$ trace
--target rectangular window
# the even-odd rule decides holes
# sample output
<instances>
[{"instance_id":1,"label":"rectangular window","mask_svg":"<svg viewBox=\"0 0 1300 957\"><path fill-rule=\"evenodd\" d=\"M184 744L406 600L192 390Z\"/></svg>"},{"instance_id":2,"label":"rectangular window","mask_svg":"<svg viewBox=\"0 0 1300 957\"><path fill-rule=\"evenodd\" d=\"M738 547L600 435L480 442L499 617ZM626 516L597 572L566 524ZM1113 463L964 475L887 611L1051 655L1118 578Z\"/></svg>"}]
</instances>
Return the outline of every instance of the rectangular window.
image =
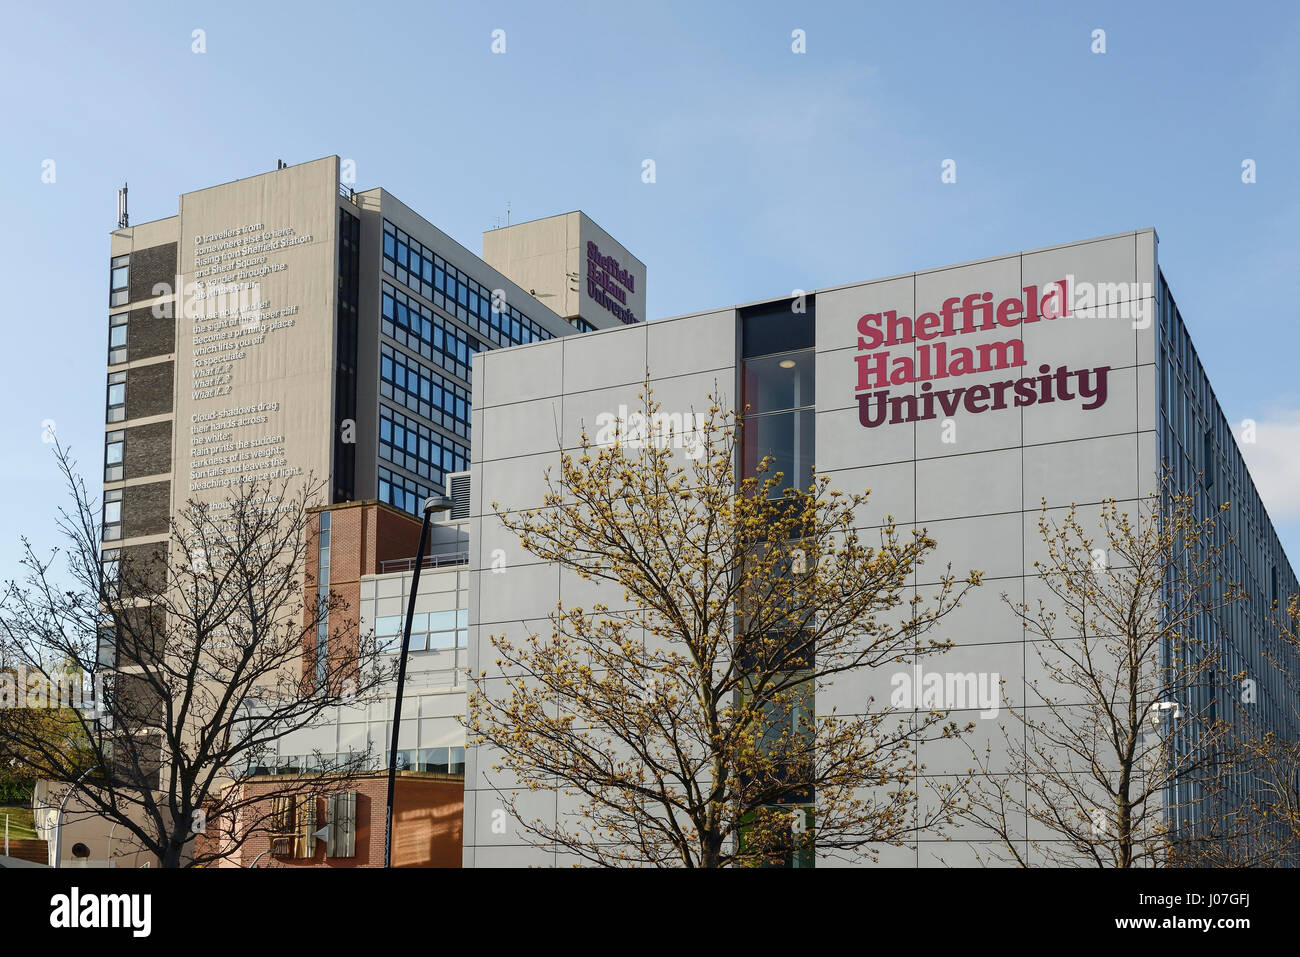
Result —
<instances>
[{"instance_id":1,"label":"rectangular window","mask_svg":"<svg viewBox=\"0 0 1300 957\"><path fill-rule=\"evenodd\" d=\"M356 814L357 791L349 791L329 795L327 802L327 823L331 825L326 840L326 853L328 857L355 857Z\"/></svg>"},{"instance_id":2,"label":"rectangular window","mask_svg":"<svg viewBox=\"0 0 1300 957\"><path fill-rule=\"evenodd\" d=\"M415 766L416 770L428 772L448 773L448 767L449 749L445 747L423 749L419 750Z\"/></svg>"},{"instance_id":3,"label":"rectangular window","mask_svg":"<svg viewBox=\"0 0 1300 957\"><path fill-rule=\"evenodd\" d=\"M814 410L806 410L777 413L744 418L743 463L745 477L754 477L761 483L768 479L776 479L779 472L780 479L769 492L769 497L780 497L787 488L809 489L813 478L815 443ZM766 460L766 470L760 473L757 468Z\"/></svg>"},{"instance_id":4,"label":"rectangular window","mask_svg":"<svg viewBox=\"0 0 1300 957\"><path fill-rule=\"evenodd\" d=\"M108 483L123 480L124 442L124 429L107 433L106 438L105 466L104 481Z\"/></svg>"},{"instance_id":5,"label":"rectangular window","mask_svg":"<svg viewBox=\"0 0 1300 957\"><path fill-rule=\"evenodd\" d=\"M121 549L105 549L101 554L101 569L100 590L103 595L110 597L116 594L119 586ZM115 665L116 661L108 662L110 666ZM100 664L106 664L102 660Z\"/></svg>"},{"instance_id":6,"label":"rectangular window","mask_svg":"<svg viewBox=\"0 0 1300 957\"><path fill-rule=\"evenodd\" d=\"M100 666L106 668L116 668L118 664L117 643L116 634L111 622L104 622L97 631L97 648L96 663Z\"/></svg>"},{"instance_id":7,"label":"rectangular window","mask_svg":"<svg viewBox=\"0 0 1300 957\"><path fill-rule=\"evenodd\" d=\"M746 415L811 407L814 403L814 351L809 349L743 360L743 388Z\"/></svg>"},{"instance_id":8,"label":"rectangular window","mask_svg":"<svg viewBox=\"0 0 1300 957\"><path fill-rule=\"evenodd\" d=\"M122 489L105 491L104 496L102 530L102 540L107 541L119 540L122 536Z\"/></svg>"},{"instance_id":9,"label":"rectangular window","mask_svg":"<svg viewBox=\"0 0 1300 957\"><path fill-rule=\"evenodd\" d=\"M743 357L750 358L814 347L815 305L812 295L803 300L787 300L746 307L741 310Z\"/></svg>"},{"instance_id":10,"label":"rectangular window","mask_svg":"<svg viewBox=\"0 0 1300 957\"><path fill-rule=\"evenodd\" d=\"M115 422L122 421L125 417L126 372L119 372L108 374L106 422Z\"/></svg>"},{"instance_id":11,"label":"rectangular window","mask_svg":"<svg viewBox=\"0 0 1300 957\"><path fill-rule=\"evenodd\" d=\"M110 306L117 306L126 303L129 298L129 255L117 256L111 260Z\"/></svg>"},{"instance_id":12,"label":"rectangular window","mask_svg":"<svg viewBox=\"0 0 1300 957\"><path fill-rule=\"evenodd\" d=\"M108 365L119 364L127 361L127 329L128 313L111 314L108 359Z\"/></svg>"}]
</instances>

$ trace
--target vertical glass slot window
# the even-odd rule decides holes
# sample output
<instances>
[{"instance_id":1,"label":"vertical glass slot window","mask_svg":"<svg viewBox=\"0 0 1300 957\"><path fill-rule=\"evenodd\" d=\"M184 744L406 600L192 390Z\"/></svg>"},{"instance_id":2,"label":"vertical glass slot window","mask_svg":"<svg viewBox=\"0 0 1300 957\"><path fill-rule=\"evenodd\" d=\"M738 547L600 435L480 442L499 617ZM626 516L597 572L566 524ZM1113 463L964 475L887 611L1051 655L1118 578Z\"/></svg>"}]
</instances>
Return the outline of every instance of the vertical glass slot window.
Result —
<instances>
[{"instance_id":1,"label":"vertical glass slot window","mask_svg":"<svg viewBox=\"0 0 1300 957\"><path fill-rule=\"evenodd\" d=\"M329 666L328 658L330 575L330 545L331 513L326 511L319 513L318 569L318 618L316 632L316 666L317 684L323 686L328 678Z\"/></svg>"},{"instance_id":2,"label":"vertical glass slot window","mask_svg":"<svg viewBox=\"0 0 1300 957\"><path fill-rule=\"evenodd\" d=\"M114 548L101 551L101 592L106 596L114 596L118 590L121 567L121 549Z\"/></svg>"},{"instance_id":3,"label":"vertical glass slot window","mask_svg":"<svg viewBox=\"0 0 1300 957\"><path fill-rule=\"evenodd\" d=\"M111 315L108 356L108 365L119 364L127 361L127 330L128 314L124 312Z\"/></svg>"},{"instance_id":4,"label":"vertical glass slot window","mask_svg":"<svg viewBox=\"0 0 1300 957\"><path fill-rule=\"evenodd\" d=\"M111 260L110 289L110 306L118 306L126 303L129 298L129 255L117 256Z\"/></svg>"},{"instance_id":5,"label":"vertical glass slot window","mask_svg":"<svg viewBox=\"0 0 1300 957\"><path fill-rule=\"evenodd\" d=\"M809 489L815 462L814 352L811 348L777 353L743 360L742 385L745 405L743 443L743 476L766 480L781 472L781 482L769 493L776 498L787 488ZM760 475L757 470L764 457L769 459L767 470Z\"/></svg>"},{"instance_id":6,"label":"vertical glass slot window","mask_svg":"<svg viewBox=\"0 0 1300 957\"><path fill-rule=\"evenodd\" d=\"M106 491L104 495L102 530L102 540L107 541L119 540L122 536L122 489Z\"/></svg>"},{"instance_id":7,"label":"vertical glass slot window","mask_svg":"<svg viewBox=\"0 0 1300 957\"><path fill-rule=\"evenodd\" d=\"M126 372L118 372L109 374L107 389L107 409L106 422L121 422L125 417L126 385Z\"/></svg>"},{"instance_id":8,"label":"vertical glass slot window","mask_svg":"<svg viewBox=\"0 0 1300 957\"><path fill-rule=\"evenodd\" d=\"M104 482L122 481L124 475L124 429L106 433L105 469L104 476Z\"/></svg>"}]
</instances>

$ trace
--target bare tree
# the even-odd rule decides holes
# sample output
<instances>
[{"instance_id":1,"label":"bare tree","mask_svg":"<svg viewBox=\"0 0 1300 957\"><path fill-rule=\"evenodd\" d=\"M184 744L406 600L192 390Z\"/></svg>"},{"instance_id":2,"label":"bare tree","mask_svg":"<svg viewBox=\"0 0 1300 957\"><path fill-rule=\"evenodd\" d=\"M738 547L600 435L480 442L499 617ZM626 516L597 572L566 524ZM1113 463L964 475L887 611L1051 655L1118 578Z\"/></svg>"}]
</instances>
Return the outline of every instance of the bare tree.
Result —
<instances>
[{"instance_id":1,"label":"bare tree","mask_svg":"<svg viewBox=\"0 0 1300 957\"><path fill-rule=\"evenodd\" d=\"M959 582L947 571L928 603L912 584L914 574L937 544L922 532L899 534L891 523L871 547L855 532L855 513L867 496L830 490L824 476L802 489L770 470L770 459L738 485L735 470L742 418L713 406L691 433L663 413L645 384L641 420L611 442L595 443L584 432L579 451L565 454L539 509L497 515L528 552L580 578L602 583L610 599L588 607L558 607L550 617L550 634L491 638L501 677L495 687L484 668L470 694L468 724L472 739L521 783L521 790L498 790L504 807L526 830L525 841L596 864L703 867L772 865L817 851L875 853L878 844L901 844L951 817L948 795L922 809L916 792L916 743L961 733L945 712L902 710L866 697L851 715L813 707L832 683L886 665L942 653L950 644L928 635L980 576L975 571ZM524 795L556 789L575 809L550 819L528 813Z\"/></svg>"},{"instance_id":2,"label":"bare tree","mask_svg":"<svg viewBox=\"0 0 1300 957\"><path fill-rule=\"evenodd\" d=\"M312 542L309 508L322 486L245 480L217 502L190 501L171 519L169 541L154 548L127 548L114 563L102 561L100 512L65 450L56 447L57 461L72 500L57 522L66 547L41 558L24 539L24 580L8 582L0 604L0 632L14 662L53 685L67 670L86 677L96 691L89 705L69 710L78 747L45 732L45 721L14 722L0 748L0 759L15 758L32 777L71 783L86 774L78 793L83 802L165 867L204 866L234 854L252 833L268 829L274 797L333 789L368 765L368 754L316 755L313 765L252 796L237 783L253 769L273 764L277 740L330 715L334 707L368 699L392 677L392 666L382 665L372 638L361 634L338 595L320 601L304 562ZM318 626L327 632L329 654L316 657ZM219 839L195 841L219 821Z\"/></svg>"},{"instance_id":3,"label":"bare tree","mask_svg":"<svg viewBox=\"0 0 1300 957\"><path fill-rule=\"evenodd\" d=\"M1209 799L1225 760L1226 727L1220 712L1228 676L1223 673L1221 610L1244 597L1240 587L1225 580L1223 506L1198 504L1196 496L1173 491L1166 482L1130 515L1112 499L1102 503L1095 531L1088 530L1074 506L1057 522L1044 507L1037 526L1049 557L1035 563L1036 580L1047 593L1033 604L1008 601L1041 663L1042 678L1027 682L1026 701L1007 710L1012 719L1002 727L1002 753L977 752L963 819L983 827L991 842L983 860L1018 865L1129 867L1162 865L1178 859L1191 821L1203 828L1215 802Z\"/></svg>"}]
</instances>

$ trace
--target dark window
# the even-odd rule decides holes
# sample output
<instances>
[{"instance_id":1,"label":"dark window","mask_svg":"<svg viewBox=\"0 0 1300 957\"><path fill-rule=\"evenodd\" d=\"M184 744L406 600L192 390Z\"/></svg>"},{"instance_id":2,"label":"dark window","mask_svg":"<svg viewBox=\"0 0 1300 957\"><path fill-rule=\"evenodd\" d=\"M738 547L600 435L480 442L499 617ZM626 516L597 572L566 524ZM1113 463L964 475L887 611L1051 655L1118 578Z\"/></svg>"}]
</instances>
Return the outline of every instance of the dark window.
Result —
<instances>
[{"instance_id":1,"label":"dark window","mask_svg":"<svg viewBox=\"0 0 1300 957\"><path fill-rule=\"evenodd\" d=\"M355 492L356 446L348 434L349 423L354 430L357 411L359 310L359 255L360 221L340 207L338 259L339 265L336 323L335 390L337 423L334 438L334 488L332 493L334 502L351 501Z\"/></svg>"},{"instance_id":2,"label":"dark window","mask_svg":"<svg viewBox=\"0 0 1300 957\"><path fill-rule=\"evenodd\" d=\"M807 296L802 301L791 299L748 307L740 310L742 326L743 356L748 358L814 347L815 317L815 305L813 296ZM795 311L798 306L804 311Z\"/></svg>"}]
</instances>

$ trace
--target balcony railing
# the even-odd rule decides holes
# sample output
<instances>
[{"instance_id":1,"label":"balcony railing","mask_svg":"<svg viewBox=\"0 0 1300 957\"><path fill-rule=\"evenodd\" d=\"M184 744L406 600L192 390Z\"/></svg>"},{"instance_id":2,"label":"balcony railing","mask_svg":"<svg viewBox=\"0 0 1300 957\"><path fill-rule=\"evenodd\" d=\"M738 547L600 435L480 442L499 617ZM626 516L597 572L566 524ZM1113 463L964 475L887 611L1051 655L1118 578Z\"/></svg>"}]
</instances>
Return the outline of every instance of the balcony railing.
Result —
<instances>
[{"instance_id":1,"label":"balcony railing","mask_svg":"<svg viewBox=\"0 0 1300 957\"><path fill-rule=\"evenodd\" d=\"M468 551L462 551L437 553L425 556L422 568L434 568L468 563ZM381 573L386 574L392 572L413 570L416 562L414 557L390 560L381 562Z\"/></svg>"}]
</instances>

